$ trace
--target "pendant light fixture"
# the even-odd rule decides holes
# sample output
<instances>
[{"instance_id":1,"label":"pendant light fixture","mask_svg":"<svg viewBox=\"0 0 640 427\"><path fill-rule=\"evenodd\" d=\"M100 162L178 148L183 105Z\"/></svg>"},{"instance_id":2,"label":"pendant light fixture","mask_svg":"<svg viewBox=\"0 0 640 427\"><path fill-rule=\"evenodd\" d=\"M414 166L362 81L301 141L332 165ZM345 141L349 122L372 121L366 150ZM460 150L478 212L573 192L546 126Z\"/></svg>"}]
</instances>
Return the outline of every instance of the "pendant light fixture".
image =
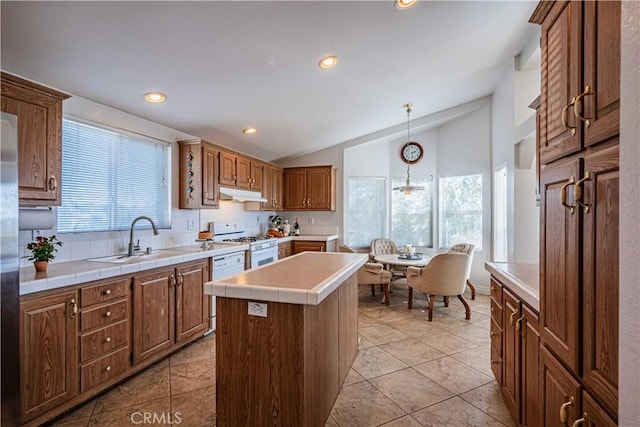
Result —
<instances>
[{"instance_id":1,"label":"pendant light fixture","mask_svg":"<svg viewBox=\"0 0 640 427\"><path fill-rule=\"evenodd\" d=\"M400 154L402 159L407 165L407 176L405 186L395 187L392 190L401 192L408 196L414 191L423 191L426 189L421 186L413 186L410 182L410 168L411 164L414 164L421 160L423 154L422 147L420 144L411 141L410 136L410 116L412 104L410 103L403 105L407 113L407 143L402 146Z\"/></svg>"}]
</instances>

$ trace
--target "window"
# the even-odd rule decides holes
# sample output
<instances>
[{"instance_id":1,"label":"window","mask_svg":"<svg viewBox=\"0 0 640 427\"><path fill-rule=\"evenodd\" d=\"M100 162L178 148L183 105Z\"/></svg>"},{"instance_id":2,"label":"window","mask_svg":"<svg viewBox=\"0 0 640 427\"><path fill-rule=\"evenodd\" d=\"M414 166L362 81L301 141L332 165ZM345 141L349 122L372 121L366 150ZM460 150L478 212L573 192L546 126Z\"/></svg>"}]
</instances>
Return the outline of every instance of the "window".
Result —
<instances>
[{"instance_id":1,"label":"window","mask_svg":"<svg viewBox=\"0 0 640 427\"><path fill-rule=\"evenodd\" d=\"M386 195L385 191L386 183L386 178L378 177L349 177L348 182L349 205L348 216L348 233L347 244L354 247L364 247L369 246L372 239L384 236L385 232L386 214Z\"/></svg>"},{"instance_id":2,"label":"window","mask_svg":"<svg viewBox=\"0 0 640 427\"><path fill-rule=\"evenodd\" d=\"M442 178L440 180L440 191L442 215L441 219L442 235L442 247L450 247L458 243L472 243L478 250L482 250L482 174Z\"/></svg>"},{"instance_id":3,"label":"window","mask_svg":"<svg viewBox=\"0 0 640 427\"><path fill-rule=\"evenodd\" d=\"M58 232L90 232L128 229L133 219L140 215L149 215L159 227L170 228L170 145L126 135L69 120L64 120L62 136L62 203L58 210Z\"/></svg>"},{"instance_id":4,"label":"window","mask_svg":"<svg viewBox=\"0 0 640 427\"><path fill-rule=\"evenodd\" d=\"M507 201L508 197L507 188L507 172L506 165L494 172L494 223L493 227L494 231L494 253L493 258L495 262L507 262L508 234L507 225Z\"/></svg>"},{"instance_id":5,"label":"window","mask_svg":"<svg viewBox=\"0 0 640 427\"><path fill-rule=\"evenodd\" d=\"M399 191L392 191L392 238L398 246L409 244L414 246L433 247L432 230L432 182L425 179L412 179L411 184L415 186L422 186L426 189L423 191L416 191L407 195ZM392 188L405 185L405 178L393 178L393 183Z\"/></svg>"}]
</instances>

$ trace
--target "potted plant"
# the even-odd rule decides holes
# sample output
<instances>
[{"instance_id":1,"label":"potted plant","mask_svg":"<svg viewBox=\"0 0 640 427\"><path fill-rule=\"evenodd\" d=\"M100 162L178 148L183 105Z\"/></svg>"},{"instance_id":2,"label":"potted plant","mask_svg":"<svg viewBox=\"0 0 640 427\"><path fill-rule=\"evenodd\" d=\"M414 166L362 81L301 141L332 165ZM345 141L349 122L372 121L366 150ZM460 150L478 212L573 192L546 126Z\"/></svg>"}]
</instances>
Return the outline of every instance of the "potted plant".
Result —
<instances>
[{"instance_id":1,"label":"potted plant","mask_svg":"<svg viewBox=\"0 0 640 427\"><path fill-rule=\"evenodd\" d=\"M33 260L36 271L46 271L49 261L55 258L54 254L57 250L57 246L62 246L62 242L58 241L55 235L49 237L41 236L36 237L36 241L28 243L26 246L27 249L31 250L32 254L28 259Z\"/></svg>"}]
</instances>

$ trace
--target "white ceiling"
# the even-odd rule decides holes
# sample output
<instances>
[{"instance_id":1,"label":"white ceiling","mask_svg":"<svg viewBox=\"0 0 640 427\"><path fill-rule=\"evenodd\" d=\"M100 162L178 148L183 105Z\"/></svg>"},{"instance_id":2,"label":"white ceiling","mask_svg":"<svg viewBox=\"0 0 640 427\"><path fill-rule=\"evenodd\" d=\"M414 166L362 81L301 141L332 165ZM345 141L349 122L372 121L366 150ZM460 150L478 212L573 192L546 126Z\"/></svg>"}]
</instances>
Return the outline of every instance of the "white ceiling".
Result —
<instances>
[{"instance_id":1,"label":"white ceiling","mask_svg":"<svg viewBox=\"0 0 640 427\"><path fill-rule=\"evenodd\" d=\"M313 151L402 124L406 119L404 103L413 102L413 120L490 94L502 77L500 67L510 63L535 33L535 25L526 23L537 2L513 1L422 1L409 10L398 11L391 1L335 1L83 2L1 2L1 69L6 71L141 117L268 161ZM169 99L159 106L143 102L142 95L154 89L166 93ZM334 70L321 70L316 63L327 54L339 55L340 62ZM241 128L256 126L261 132L251 136L242 135Z\"/></svg>"}]
</instances>

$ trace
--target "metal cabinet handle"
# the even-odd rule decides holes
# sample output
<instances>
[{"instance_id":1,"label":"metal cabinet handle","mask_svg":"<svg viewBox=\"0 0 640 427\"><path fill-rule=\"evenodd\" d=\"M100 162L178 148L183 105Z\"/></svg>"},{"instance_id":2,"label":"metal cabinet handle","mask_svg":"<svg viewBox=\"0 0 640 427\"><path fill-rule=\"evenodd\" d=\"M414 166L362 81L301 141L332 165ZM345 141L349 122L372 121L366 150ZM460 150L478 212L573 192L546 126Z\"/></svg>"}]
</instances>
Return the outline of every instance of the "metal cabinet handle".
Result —
<instances>
[{"instance_id":1,"label":"metal cabinet handle","mask_svg":"<svg viewBox=\"0 0 640 427\"><path fill-rule=\"evenodd\" d=\"M106 317L110 317L111 316L111 312L109 311L108 310L105 314Z\"/></svg>"},{"instance_id":2,"label":"metal cabinet handle","mask_svg":"<svg viewBox=\"0 0 640 427\"><path fill-rule=\"evenodd\" d=\"M576 182L575 186L574 195L575 202L580 206L584 208L585 213L589 213L591 206L587 204L582 202L582 194L583 196L582 188L582 184L586 181L591 181L591 175L589 171L587 171L582 179Z\"/></svg>"},{"instance_id":3,"label":"metal cabinet handle","mask_svg":"<svg viewBox=\"0 0 640 427\"><path fill-rule=\"evenodd\" d=\"M106 337L105 340L106 343L109 343L111 341L111 337Z\"/></svg>"},{"instance_id":4,"label":"metal cabinet handle","mask_svg":"<svg viewBox=\"0 0 640 427\"><path fill-rule=\"evenodd\" d=\"M176 285L176 281L174 276L172 273L168 278L170 287L174 287Z\"/></svg>"},{"instance_id":5,"label":"metal cabinet handle","mask_svg":"<svg viewBox=\"0 0 640 427\"><path fill-rule=\"evenodd\" d=\"M75 299L72 298L70 301L71 307L71 313L69 317L71 319L75 318L76 315L78 311L78 307Z\"/></svg>"},{"instance_id":6,"label":"metal cabinet handle","mask_svg":"<svg viewBox=\"0 0 640 427\"><path fill-rule=\"evenodd\" d=\"M571 135L575 135L577 127L571 126L569 126L568 121L569 114L568 113L568 109L572 106L574 106L575 100L575 96L570 103L564 107L562 111L561 116L562 125L565 129L570 131Z\"/></svg>"},{"instance_id":7,"label":"metal cabinet handle","mask_svg":"<svg viewBox=\"0 0 640 427\"><path fill-rule=\"evenodd\" d=\"M584 92L577 96L574 101L574 114L576 118L584 122L586 127L590 127L591 120L590 118L586 118L582 116L582 97L589 95L593 95L588 84L587 86L586 84Z\"/></svg>"},{"instance_id":8,"label":"metal cabinet handle","mask_svg":"<svg viewBox=\"0 0 640 427\"><path fill-rule=\"evenodd\" d=\"M573 396L570 396L570 399L561 406L560 411L560 420L562 423L566 423L567 417L567 408L575 404L575 400Z\"/></svg>"},{"instance_id":9,"label":"metal cabinet handle","mask_svg":"<svg viewBox=\"0 0 640 427\"><path fill-rule=\"evenodd\" d=\"M518 332L522 331L521 330L521 326L522 322L524 319L524 317L520 317L515 323L515 330Z\"/></svg>"},{"instance_id":10,"label":"metal cabinet handle","mask_svg":"<svg viewBox=\"0 0 640 427\"><path fill-rule=\"evenodd\" d=\"M519 314L517 312L513 312L510 317L509 322L513 327L514 325L514 317Z\"/></svg>"},{"instance_id":11,"label":"metal cabinet handle","mask_svg":"<svg viewBox=\"0 0 640 427\"><path fill-rule=\"evenodd\" d=\"M49 189L50 192L53 193L56 191L58 185L56 176L52 174L49 179L48 183Z\"/></svg>"},{"instance_id":12,"label":"metal cabinet handle","mask_svg":"<svg viewBox=\"0 0 640 427\"><path fill-rule=\"evenodd\" d=\"M572 427L576 427L582 424L588 423L588 415L585 411L582 418L576 420L572 425Z\"/></svg>"},{"instance_id":13,"label":"metal cabinet handle","mask_svg":"<svg viewBox=\"0 0 640 427\"><path fill-rule=\"evenodd\" d=\"M111 370L111 366L109 364L105 369L106 372L109 372Z\"/></svg>"},{"instance_id":14,"label":"metal cabinet handle","mask_svg":"<svg viewBox=\"0 0 640 427\"><path fill-rule=\"evenodd\" d=\"M567 202L567 187L575 184L575 177L571 176L568 182L564 184L561 188L560 195L560 199L561 203L565 208L569 209L570 212L573 216L576 206L577 205L569 205Z\"/></svg>"},{"instance_id":15,"label":"metal cabinet handle","mask_svg":"<svg viewBox=\"0 0 640 427\"><path fill-rule=\"evenodd\" d=\"M182 274L178 274L177 279L177 285L182 285L184 283L184 279Z\"/></svg>"},{"instance_id":16,"label":"metal cabinet handle","mask_svg":"<svg viewBox=\"0 0 640 427\"><path fill-rule=\"evenodd\" d=\"M490 335L490 336L495 337L493 336L497 337L501 335L500 334L495 332L491 332Z\"/></svg>"},{"instance_id":17,"label":"metal cabinet handle","mask_svg":"<svg viewBox=\"0 0 640 427\"><path fill-rule=\"evenodd\" d=\"M105 295L109 295L111 294L111 290L110 289L106 289L104 292Z\"/></svg>"}]
</instances>

